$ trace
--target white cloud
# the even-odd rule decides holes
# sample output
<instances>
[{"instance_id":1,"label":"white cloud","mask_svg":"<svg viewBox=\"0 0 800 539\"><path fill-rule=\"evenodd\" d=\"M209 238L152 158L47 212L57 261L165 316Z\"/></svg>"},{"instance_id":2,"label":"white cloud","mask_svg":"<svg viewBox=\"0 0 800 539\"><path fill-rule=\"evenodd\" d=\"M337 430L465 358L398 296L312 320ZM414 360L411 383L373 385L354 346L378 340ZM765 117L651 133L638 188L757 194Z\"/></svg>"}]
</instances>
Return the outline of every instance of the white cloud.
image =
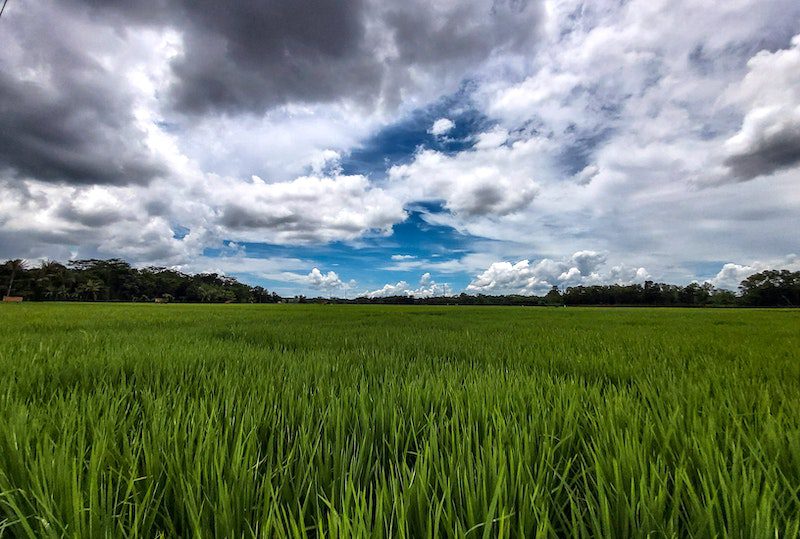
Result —
<instances>
[{"instance_id":1,"label":"white cloud","mask_svg":"<svg viewBox=\"0 0 800 539\"><path fill-rule=\"evenodd\" d=\"M248 256L243 248L234 248L231 253L227 252L221 256L205 257L198 257L188 264L176 265L175 268L181 271L189 273L217 273L223 275L242 274L264 279L283 281L287 273L293 270L301 270L309 266L309 261L301 259L288 257L280 257L260 258ZM288 273L293 276L298 274Z\"/></svg>"},{"instance_id":2,"label":"white cloud","mask_svg":"<svg viewBox=\"0 0 800 539\"><path fill-rule=\"evenodd\" d=\"M526 208L538 193L539 187L532 177L541 142L537 140L517 141L508 146L498 146L501 137L506 138L505 134L494 131L478 135L478 140L485 142L474 149L451 155L432 150L423 150L417 153L411 163L392 167L388 172L391 183L389 189L396 197L408 200L443 200L446 208L458 216L466 218L477 216L502 216L512 214Z\"/></svg>"},{"instance_id":3,"label":"white cloud","mask_svg":"<svg viewBox=\"0 0 800 539\"><path fill-rule=\"evenodd\" d=\"M402 202L386 193L383 189L371 186L367 177L359 175L336 175L332 176L303 176L287 182L273 183L233 181L216 177L208 198L220 225L238 238L276 243L308 243L355 239L368 232L389 233L392 225L406 218Z\"/></svg>"},{"instance_id":4,"label":"white cloud","mask_svg":"<svg viewBox=\"0 0 800 539\"><path fill-rule=\"evenodd\" d=\"M729 88L728 101L744 107L746 111L741 128L737 133L726 140L724 145L725 167L721 180L729 178L735 181L746 181L762 175L769 175L778 170L800 166L800 33L794 37L790 48L773 52L762 51L748 61L749 71L743 80Z\"/></svg>"},{"instance_id":5,"label":"white cloud","mask_svg":"<svg viewBox=\"0 0 800 539\"><path fill-rule=\"evenodd\" d=\"M526 259L513 263L505 261L492 263L488 268L473 279L467 287L467 291L475 293L497 294L512 293L531 295L544 293L553 286L567 286L583 284L616 283L626 284L636 282L642 282L650 277L644 268L629 267L624 265L617 265L604 272L599 269L605 264L606 258L604 254L591 251L578 251L568 258L561 260L555 260L547 258L534 262Z\"/></svg>"},{"instance_id":6,"label":"white cloud","mask_svg":"<svg viewBox=\"0 0 800 539\"><path fill-rule=\"evenodd\" d=\"M770 256L795 248L786 231L788 219L800 209L799 170L786 166L761 183L722 185L712 191L696 189L695 179L713 175L733 153L726 145L747 123L745 117L753 106L751 94L769 103L785 121L779 125L771 112L762 134L773 128L775 141L793 139L797 96L796 42L786 49L793 27L780 22L800 16L800 5L785 0L772 3L736 2L713 7L697 2L654 2L634 0L621 4L609 2L580 3L568 1L548 3L548 40L530 65L531 71L518 82L497 79L483 82L476 93L486 113L510 134L514 145L536 141L536 151L515 161L514 174L531 176L538 184L538 196L519 211L503 215L436 216L438 221L468 233L507 242L527 242L528 252L567 253L585 246L640 261L660 279L683 281L688 275L675 269L681 263ZM753 72L759 72L758 80L775 87L739 95L734 89L746 91ZM499 156L515 154L501 146L497 151L481 152L480 162L494 166ZM793 155L787 146L775 145L774 164ZM475 150L449 157L447 163L465 161Z\"/></svg>"},{"instance_id":7,"label":"white cloud","mask_svg":"<svg viewBox=\"0 0 800 539\"><path fill-rule=\"evenodd\" d=\"M270 181L288 181L306 172L320 162L320 158L333 153L343 154L387 121L379 115L365 114L342 104L330 104L301 107L293 106L280 107L262 116L213 116L200 119L194 124L184 125L177 142L181 152L196 163L203 171L229 177L247 177L253 173Z\"/></svg>"},{"instance_id":8,"label":"white cloud","mask_svg":"<svg viewBox=\"0 0 800 539\"><path fill-rule=\"evenodd\" d=\"M475 145L474 143L474 148L480 150L486 150L496 148L504 144L508 139L509 135L508 131L500 127L496 127L488 131L477 134Z\"/></svg>"},{"instance_id":9,"label":"white cloud","mask_svg":"<svg viewBox=\"0 0 800 539\"><path fill-rule=\"evenodd\" d=\"M722 268L710 281L714 286L731 290L737 290L740 283L749 276L759 272L771 269L786 269L792 271L800 271L800 256L794 254L790 254L783 258L766 262L755 261L747 264L726 263Z\"/></svg>"},{"instance_id":10,"label":"white cloud","mask_svg":"<svg viewBox=\"0 0 800 539\"><path fill-rule=\"evenodd\" d=\"M405 281L400 281L394 284L388 283L381 288L360 294L365 297L372 298L399 296L404 296L422 298L427 298L437 296L449 296L454 293L448 282L440 284L433 280L430 273L426 272L421 277L416 288Z\"/></svg>"},{"instance_id":11,"label":"white cloud","mask_svg":"<svg viewBox=\"0 0 800 539\"><path fill-rule=\"evenodd\" d=\"M398 260L394 260L389 264L379 269L386 271L397 271L406 272L416 270L427 270L442 274L473 273L484 268L489 264L497 259L498 254L491 252L476 252L461 255L452 258L448 257L441 257L433 256L429 258L416 258Z\"/></svg>"},{"instance_id":12,"label":"white cloud","mask_svg":"<svg viewBox=\"0 0 800 539\"><path fill-rule=\"evenodd\" d=\"M311 287L324 290L334 290L344 288L344 282L339 278L338 274L332 271L328 271L325 275L319 269L315 267L307 276L308 283Z\"/></svg>"},{"instance_id":13,"label":"white cloud","mask_svg":"<svg viewBox=\"0 0 800 539\"><path fill-rule=\"evenodd\" d=\"M586 185L590 183L600 172L599 168L595 165L588 165L575 175L575 178L578 183L582 185Z\"/></svg>"},{"instance_id":14,"label":"white cloud","mask_svg":"<svg viewBox=\"0 0 800 539\"><path fill-rule=\"evenodd\" d=\"M433 135L438 137L444 135L453 129L455 126L454 122L447 118L438 118L432 125L428 132Z\"/></svg>"},{"instance_id":15,"label":"white cloud","mask_svg":"<svg viewBox=\"0 0 800 539\"><path fill-rule=\"evenodd\" d=\"M284 286L283 290L306 294L321 294L336 296L346 296L350 290L357 286L357 281L354 280L344 281L336 271L326 271L321 270L317 267L313 267L311 271L307 273L301 273L289 271L278 272L267 275L263 275L263 277L276 281L284 283L289 286Z\"/></svg>"}]
</instances>

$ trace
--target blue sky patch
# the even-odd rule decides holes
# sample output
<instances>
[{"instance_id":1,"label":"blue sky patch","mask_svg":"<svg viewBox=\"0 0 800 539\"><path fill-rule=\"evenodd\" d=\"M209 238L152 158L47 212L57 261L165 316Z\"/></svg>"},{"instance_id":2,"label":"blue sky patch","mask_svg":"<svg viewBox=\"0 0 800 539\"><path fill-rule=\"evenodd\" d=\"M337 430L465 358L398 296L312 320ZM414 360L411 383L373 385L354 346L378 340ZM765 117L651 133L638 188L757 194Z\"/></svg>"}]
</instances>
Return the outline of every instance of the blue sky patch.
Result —
<instances>
[{"instance_id":1,"label":"blue sky patch","mask_svg":"<svg viewBox=\"0 0 800 539\"><path fill-rule=\"evenodd\" d=\"M343 281L356 280L358 284L349 293L361 292L382 287L385 283L394 283L402 279L415 285L423 273L430 272L434 280L440 283L448 283L455 290L463 289L473 276L463 272L438 273L434 268L427 268L426 263L437 263L460 259L464 255L472 252L470 247L479 238L461 233L450 227L430 223L425 218L425 214L443 211L440 203L429 203L409 208L409 216L404 222L394 225L392 236L368 235L354 243L338 242L316 245L281 245L266 243L225 241L222 246L215 248L206 248L203 255L210 258L237 256L268 259L273 258L298 259L309 262L307 269L290 271L299 275L305 275L315 266L323 272L335 271ZM280 293L301 290L308 295L322 292L306 289L299 283L269 278L249 273L231 273L246 283L261 285ZM413 266L408 268L398 268L398 264Z\"/></svg>"},{"instance_id":2,"label":"blue sky patch","mask_svg":"<svg viewBox=\"0 0 800 539\"><path fill-rule=\"evenodd\" d=\"M376 179L383 178L387 169L394 165L410 162L418 147L427 147L449 154L454 154L469 148L474 144L474 135L490 128L493 123L471 104L469 85L464 85L458 92L440 99L429 106L417 109L398 121L383 128L343 157L341 164L345 174L364 174ZM434 122L441 118L449 118L456 126L443 137L435 137L429 131Z\"/></svg>"}]
</instances>

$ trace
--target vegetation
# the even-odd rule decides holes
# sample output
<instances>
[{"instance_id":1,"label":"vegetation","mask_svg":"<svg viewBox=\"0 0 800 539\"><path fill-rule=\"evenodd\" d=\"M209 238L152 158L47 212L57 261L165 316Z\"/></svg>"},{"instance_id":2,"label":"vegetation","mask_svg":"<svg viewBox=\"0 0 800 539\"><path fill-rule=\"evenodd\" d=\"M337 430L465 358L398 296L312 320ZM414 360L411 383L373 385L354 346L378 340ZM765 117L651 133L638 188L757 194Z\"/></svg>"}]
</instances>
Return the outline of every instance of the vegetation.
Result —
<instances>
[{"instance_id":1,"label":"vegetation","mask_svg":"<svg viewBox=\"0 0 800 539\"><path fill-rule=\"evenodd\" d=\"M609 309L552 309L287 305L30 304L0 305L0 533L13 537L306 537L627 537L797 537L800 533L800 312L791 310Z\"/></svg>"},{"instance_id":2,"label":"vegetation","mask_svg":"<svg viewBox=\"0 0 800 539\"><path fill-rule=\"evenodd\" d=\"M46 261L37 267L28 268L19 260L8 261L0 267L0 279L9 283L7 295L11 295L12 287L15 293L24 296L27 300L90 301L151 301L157 298L167 301L223 303L227 302L252 303L275 303L281 299L260 286L251 287L232 278L212 273L189 275L173 269L161 267L133 268L125 261L118 259L102 260L90 259L71 261L65 265L52 261Z\"/></svg>"},{"instance_id":3,"label":"vegetation","mask_svg":"<svg viewBox=\"0 0 800 539\"><path fill-rule=\"evenodd\" d=\"M23 260L10 260L0 266L0 282L9 282L7 296L13 291L29 300L88 301L151 301L157 298L166 302L239 303L276 303L282 301L282 297L259 286L252 287L239 282L234 278L211 273L189 275L173 269L161 267L134 268L121 259L99 260L73 260L66 265L47 260L36 267L28 268ZM563 294L555 285L544 297L523 295L467 295L416 298L407 296L376 298L361 297L350 299L297 296L291 300L301 303L321 303L463 305L510 305L527 306L566 305L683 306L800 306L800 272L769 270L754 275L741 282L739 297L730 291L716 288L709 283L690 283L684 287L648 281L643 284L579 286L569 287Z\"/></svg>"}]
</instances>

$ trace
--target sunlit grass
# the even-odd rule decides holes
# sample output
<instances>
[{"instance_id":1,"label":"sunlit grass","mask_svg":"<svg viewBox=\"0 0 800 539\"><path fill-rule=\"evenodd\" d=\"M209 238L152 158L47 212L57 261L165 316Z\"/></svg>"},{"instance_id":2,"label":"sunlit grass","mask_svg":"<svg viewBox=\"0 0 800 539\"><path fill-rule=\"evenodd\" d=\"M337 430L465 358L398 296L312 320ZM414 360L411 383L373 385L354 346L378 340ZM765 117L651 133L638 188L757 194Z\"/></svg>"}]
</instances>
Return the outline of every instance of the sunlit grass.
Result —
<instances>
[{"instance_id":1,"label":"sunlit grass","mask_svg":"<svg viewBox=\"0 0 800 539\"><path fill-rule=\"evenodd\" d=\"M800 311L324 306L244 306L24 304L0 307L0 535L25 537L160 536L492 537L509 536L796 537L800 526Z\"/></svg>"}]
</instances>

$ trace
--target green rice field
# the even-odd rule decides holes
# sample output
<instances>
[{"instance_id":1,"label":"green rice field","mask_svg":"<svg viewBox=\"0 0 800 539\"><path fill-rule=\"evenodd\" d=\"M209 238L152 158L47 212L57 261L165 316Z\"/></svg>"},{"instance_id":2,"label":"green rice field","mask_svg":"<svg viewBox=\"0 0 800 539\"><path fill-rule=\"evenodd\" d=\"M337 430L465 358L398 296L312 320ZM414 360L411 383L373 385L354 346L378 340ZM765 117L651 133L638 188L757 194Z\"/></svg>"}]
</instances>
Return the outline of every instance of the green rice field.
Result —
<instances>
[{"instance_id":1,"label":"green rice field","mask_svg":"<svg viewBox=\"0 0 800 539\"><path fill-rule=\"evenodd\" d=\"M286 305L30 304L0 305L0 537L798 537L800 533L800 310L647 309Z\"/></svg>"}]
</instances>

